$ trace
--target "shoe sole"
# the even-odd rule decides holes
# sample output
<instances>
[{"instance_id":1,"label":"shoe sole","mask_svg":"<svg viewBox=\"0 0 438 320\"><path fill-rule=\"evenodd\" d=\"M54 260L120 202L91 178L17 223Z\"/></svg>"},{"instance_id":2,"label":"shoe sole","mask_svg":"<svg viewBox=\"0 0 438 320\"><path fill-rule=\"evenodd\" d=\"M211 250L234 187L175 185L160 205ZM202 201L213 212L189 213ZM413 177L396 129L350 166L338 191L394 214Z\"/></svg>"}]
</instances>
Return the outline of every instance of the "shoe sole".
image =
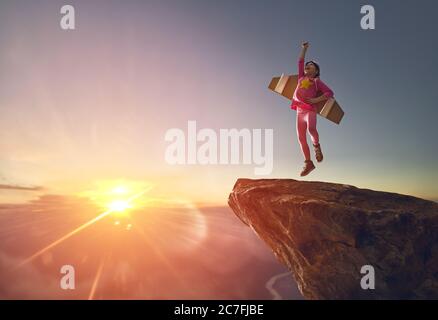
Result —
<instances>
[{"instance_id":1,"label":"shoe sole","mask_svg":"<svg viewBox=\"0 0 438 320\"><path fill-rule=\"evenodd\" d=\"M300 175L301 177L306 176L316 168L317 167L313 167L312 169L307 172L307 173L302 175L301 173Z\"/></svg>"}]
</instances>

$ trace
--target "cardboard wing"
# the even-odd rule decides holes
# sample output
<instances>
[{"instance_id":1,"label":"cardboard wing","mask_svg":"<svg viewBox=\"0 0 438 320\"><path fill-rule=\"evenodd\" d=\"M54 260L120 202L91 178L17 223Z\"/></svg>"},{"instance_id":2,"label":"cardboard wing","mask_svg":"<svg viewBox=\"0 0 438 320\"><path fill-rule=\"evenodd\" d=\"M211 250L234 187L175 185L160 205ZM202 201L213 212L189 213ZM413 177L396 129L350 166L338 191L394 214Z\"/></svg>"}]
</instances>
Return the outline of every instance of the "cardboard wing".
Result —
<instances>
[{"instance_id":1,"label":"cardboard wing","mask_svg":"<svg viewBox=\"0 0 438 320\"><path fill-rule=\"evenodd\" d=\"M279 77L273 77L268 87L271 90L291 100L298 84L298 75L285 75L283 74ZM323 117L337 124L339 124L342 119L344 115L344 112L335 99L331 98L326 101L327 102L322 102L316 105L317 109L317 113Z\"/></svg>"}]
</instances>

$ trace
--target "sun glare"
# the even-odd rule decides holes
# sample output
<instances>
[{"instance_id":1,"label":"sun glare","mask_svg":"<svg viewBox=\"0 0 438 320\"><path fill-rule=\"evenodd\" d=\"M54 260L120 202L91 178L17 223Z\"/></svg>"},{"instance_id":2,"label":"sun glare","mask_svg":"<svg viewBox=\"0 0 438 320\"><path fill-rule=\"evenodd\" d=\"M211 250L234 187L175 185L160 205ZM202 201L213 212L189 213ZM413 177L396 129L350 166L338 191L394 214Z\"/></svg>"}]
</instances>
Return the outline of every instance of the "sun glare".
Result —
<instances>
[{"instance_id":1,"label":"sun glare","mask_svg":"<svg viewBox=\"0 0 438 320\"><path fill-rule=\"evenodd\" d=\"M127 201L123 200L114 200L108 204L108 209L109 209L116 212L121 212L125 211L130 208L132 208L131 204Z\"/></svg>"},{"instance_id":2,"label":"sun glare","mask_svg":"<svg viewBox=\"0 0 438 320\"><path fill-rule=\"evenodd\" d=\"M129 192L128 188L124 186L116 186L112 191L114 192L112 193L119 194L125 194Z\"/></svg>"},{"instance_id":3,"label":"sun glare","mask_svg":"<svg viewBox=\"0 0 438 320\"><path fill-rule=\"evenodd\" d=\"M110 214L123 215L123 216L128 215L128 210L134 207L138 208L143 206L144 204L141 199L152 187L152 185L146 182L128 182L122 183L119 181L100 181L95 183L96 187L91 190L89 190L78 193L78 196L87 198L93 202L103 210L105 210L92 219L83 224L46 246L18 264L17 268L25 265L54 247L57 246L66 240L104 218ZM131 230L133 224L128 224L125 230ZM120 221L116 220L115 225L120 225Z\"/></svg>"},{"instance_id":4,"label":"sun glare","mask_svg":"<svg viewBox=\"0 0 438 320\"><path fill-rule=\"evenodd\" d=\"M81 193L80 195L88 198L100 207L118 214L126 214L130 209L143 207L149 198L143 195L152 188L151 184L144 182L121 180L114 180L110 181L99 181L95 183L95 188ZM137 195L141 194L141 196Z\"/></svg>"}]
</instances>

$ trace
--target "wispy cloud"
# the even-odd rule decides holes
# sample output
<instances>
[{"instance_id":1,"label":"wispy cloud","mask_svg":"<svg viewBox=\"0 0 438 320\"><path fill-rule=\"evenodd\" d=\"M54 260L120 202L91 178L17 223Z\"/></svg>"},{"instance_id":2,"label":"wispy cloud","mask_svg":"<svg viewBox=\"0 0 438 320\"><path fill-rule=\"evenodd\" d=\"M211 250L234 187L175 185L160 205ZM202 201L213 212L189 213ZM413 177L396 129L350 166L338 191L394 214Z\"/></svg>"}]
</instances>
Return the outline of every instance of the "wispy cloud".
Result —
<instances>
[{"instance_id":1,"label":"wispy cloud","mask_svg":"<svg viewBox=\"0 0 438 320\"><path fill-rule=\"evenodd\" d=\"M44 190L44 187L40 186L26 186L20 185L4 184L0 184L0 190L12 190L31 191L40 191Z\"/></svg>"}]
</instances>

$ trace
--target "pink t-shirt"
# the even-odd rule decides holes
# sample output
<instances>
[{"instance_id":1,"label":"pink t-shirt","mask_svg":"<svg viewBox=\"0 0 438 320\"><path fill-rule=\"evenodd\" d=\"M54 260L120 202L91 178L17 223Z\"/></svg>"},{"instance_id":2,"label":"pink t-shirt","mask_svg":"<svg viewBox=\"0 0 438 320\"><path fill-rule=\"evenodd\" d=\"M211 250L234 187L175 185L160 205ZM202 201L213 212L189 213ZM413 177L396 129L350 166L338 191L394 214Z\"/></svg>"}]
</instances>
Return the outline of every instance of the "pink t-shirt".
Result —
<instances>
[{"instance_id":1,"label":"pink t-shirt","mask_svg":"<svg viewBox=\"0 0 438 320\"><path fill-rule=\"evenodd\" d=\"M319 97L320 93L324 94L328 98L334 97L333 91L322 81L318 77L312 78L305 76L304 71L304 59L299 59L298 62L298 84L293 96L291 107L291 109L297 110L297 106L298 107L303 109L312 111L316 111L316 107L313 105L306 102L305 98L312 98Z\"/></svg>"}]
</instances>

